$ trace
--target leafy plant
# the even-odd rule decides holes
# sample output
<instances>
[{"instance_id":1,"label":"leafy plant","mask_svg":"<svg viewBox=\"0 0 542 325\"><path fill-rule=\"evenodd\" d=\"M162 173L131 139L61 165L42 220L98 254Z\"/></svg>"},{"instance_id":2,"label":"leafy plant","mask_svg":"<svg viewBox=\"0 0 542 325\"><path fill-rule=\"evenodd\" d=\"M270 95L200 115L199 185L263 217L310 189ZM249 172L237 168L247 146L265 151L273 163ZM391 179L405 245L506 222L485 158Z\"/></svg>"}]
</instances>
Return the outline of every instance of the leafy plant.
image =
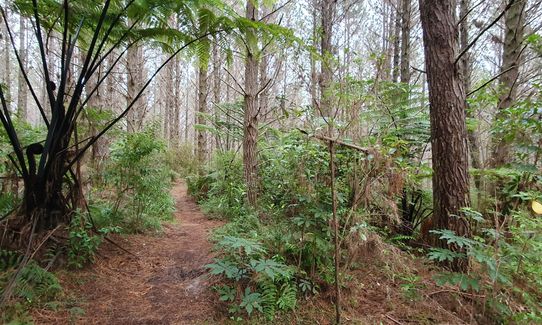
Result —
<instances>
[{"instance_id":1,"label":"leafy plant","mask_svg":"<svg viewBox=\"0 0 542 325\"><path fill-rule=\"evenodd\" d=\"M73 218L69 228L68 243L68 266L76 268L81 268L88 263L94 261L94 257L102 239L99 235L92 233L93 227L88 219L81 215L78 215Z\"/></svg>"},{"instance_id":2,"label":"leafy plant","mask_svg":"<svg viewBox=\"0 0 542 325\"><path fill-rule=\"evenodd\" d=\"M105 186L113 190L114 200L112 210L106 212L110 218L115 218L115 225L123 228L127 232L140 232L148 229L159 230L162 221L170 219L174 208L174 203L170 194L171 184L171 171L166 163L165 144L155 136L153 129L149 128L143 132L125 134L117 141L113 143L111 150L111 159L104 171Z\"/></svg>"}]
</instances>

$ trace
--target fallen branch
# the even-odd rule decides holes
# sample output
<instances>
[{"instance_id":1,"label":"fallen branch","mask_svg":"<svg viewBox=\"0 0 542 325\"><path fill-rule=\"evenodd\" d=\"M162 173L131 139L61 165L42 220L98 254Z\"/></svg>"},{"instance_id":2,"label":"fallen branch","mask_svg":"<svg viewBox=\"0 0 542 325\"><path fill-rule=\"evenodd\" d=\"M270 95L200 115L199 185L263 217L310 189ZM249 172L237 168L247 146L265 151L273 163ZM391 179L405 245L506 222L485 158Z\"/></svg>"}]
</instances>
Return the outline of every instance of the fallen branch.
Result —
<instances>
[{"instance_id":1,"label":"fallen branch","mask_svg":"<svg viewBox=\"0 0 542 325\"><path fill-rule=\"evenodd\" d=\"M348 143L338 139L333 139L329 137L323 136L324 135L311 134L305 130L298 128L297 129L297 130L306 135L313 138L328 142L332 142L336 144L350 148L359 151L363 152L367 154L370 154L372 150L358 146L354 144Z\"/></svg>"}]
</instances>

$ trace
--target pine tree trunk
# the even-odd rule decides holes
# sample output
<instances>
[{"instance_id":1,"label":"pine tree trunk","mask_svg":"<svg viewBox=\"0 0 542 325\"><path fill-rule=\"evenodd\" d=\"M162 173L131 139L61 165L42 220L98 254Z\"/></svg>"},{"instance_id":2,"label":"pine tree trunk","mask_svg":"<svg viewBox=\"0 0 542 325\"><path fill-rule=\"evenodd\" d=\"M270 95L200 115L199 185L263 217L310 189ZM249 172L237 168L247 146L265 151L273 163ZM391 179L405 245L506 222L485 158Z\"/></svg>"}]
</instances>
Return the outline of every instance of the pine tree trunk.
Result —
<instances>
[{"instance_id":1,"label":"pine tree trunk","mask_svg":"<svg viewBox=\"0 0 542 325\"><path fill-rule=\"evenodd\" d=\"M319 79L320 87L320 108L321 114L325 117L332 117L332 102L330 93L333 80L333 47L332 43L333 27L333 21L336 9L336 1L332 0L321 0L321 42L320 47L322 59L321 64L320 81Z\"/></svg>"},{"instance_id":2,"label":"pine tree trunk","mask_svg":"<svg viewBox=\"0 0 542 325\"><path fill-rule=\"evenodd\" d=\"M23 72L19 69L18 84L18 92L17 111L20 119L24 121L28 121L28 89L24 77ZM19 37L19 55L23 66L25 71L28 71L27 67L28 65L28 53L26 41L26 26L24 17L21 14L19 24L20 28Z\"/></svg>"},{"instance_id":3,"label":"pine tree trunk","mask_svg":"<svg viewBox=\"0 0 542 325\"><path fill-rule=\"evenodd\" d=\"M207 60L202 60L206 62L200 62L198 69L198 107L197 124L202 126L206 125L206 119L204 115L207 114L208 106L208 64ZM201 129L197 129L197 158L201 165L205 163L207 155L207 142L206 131Z\"/></svg>"},{"instance_id":4,"label":"pine tree trunk","mask_svg":"<svg viewBox=\"0 0 542 325\"><path fill-rule=\"evenodd\" d=\"M525 14L526 0L517 0L509 9L506 13L505 18L505 35L503 49L501 71L502 74L499 80L501 94L500 94L496 119L501 118L506 110L516 102L518 90L517 83L519 76L521 63L522 45L524 37ZM510 143L505 139L504 135L498 133L494 140L494 146L490 163L492 167L500 167L511 161Z\"/></svg>"},{"instance_id":5,"label":"pine tree trunk","mask_svg":"<svg viewBox=\"0 0 542 325\"><path fill-rule=\"evenodd\" d=\"M401 43L401 15L402 11L401 10L401 6L402 0L397 0L396 2L395 21L393 37L393 46L394 50L393 55L393 62L392 79L393 83L398 81L399 75L401 69L400 65Z\"/></svg>"},{"instance_id":6,"label":"pine tree trunk","mask_svg":"<svg viewBox=\"0 0 542 325\"><path fill-rule=\"evenodd\" d=\"M459 66L455 64L458 47L454 1L444 0L420 0L420 5L427 73L429 88L433 176L433 229L450 229L460 236L470 236L469 224L461 215L461 208L469 206L469 185L467 135L466 122L466 94L459 70ZM456 259L450 266L454 271L465 271L469 263L465 260ZM447 243L432 236L433 245L447 248ZM458 250L457 246L450 249Z\"/></svg>"},{"instance_id":7,"label":"pine tree trunk","mask_svg":"<svg viewBox=\"0 0 542 325\"><path fill-rule=\"evenodd\" d=\"M217 39L213 43L213 74L212 72L213 80L213 110L214 114L215 124L220 120L220 112L218 108L221 104L220 99L221 101L221 63L222 57L220 54L218 46ZM215 134L215 148L220 151L222 146L219 134Z\"/></svg>"},{"instance_id":8,"label":"pine tree trunk","mask_svg":"<svg viewBox=\"0 0 542 325\"><path fill-rule=\"evenodd\" d=\"M244 175L247 188L247 198L248 202L252 207L256 206L258 194L258 165L257 152L258 130L258 74L258 61L254 52L256 49L247 48L245 66L244 124L243 151ZM256 22L257 19L257 9L252 1L248 0L246 6L246 18ZM252 33L255 32L251 30L246 33Z\"/></svg>"},{"instance_id":9,"label":"pine tree trunk","mask_svg":"<svg viewBox=\"0 0 542 325\"><path fill-rule=\"evenodd\" d=\"M174 66L173 67L173 72L172 89L170 101L171 108L169 112L170 116L170 125L171 129L170 140L173 145L177 147L181 142L181 122L180 118L181 112L181 87L183 67L181 64L181 60L177 57L175 57L172 62Z\"/></svg>"},{"instance_id":10,"label":"pine tree trunk","mask_svg":"<svg viewBox=\"0 0 542 325\"><path fill-rule=\"evenodd\" d=\"M401 83L410 84L410 41L411 19L411 0L402 0L402 4L401 6L402 10L401 25L401 44L400 75L400 79Z\"/></svg>"},{"instance_id":11,"label":"pine tree trunk","mask_svg":"<svg viewBox=\"0 0 542 325\"><path fill-rule=\"evenodd\" d=\"M470 0L460 0L460 6L459 15L463 20L460 26L460 42L462 51L469 45L469 23L468 12L470 8ZM480 148L480 140L477 131L473 129L468 130L469 149L471 165L474 169L481 169L482 167ZM463 78L465 89L467 93L471 90L472 61L470 53L466 53L461 60L461 74ZM481 181L480 176L475 175L474 178L475 186L479 191L481 187ZM467 118L475 118L474 114L467 108Z\"/></svg>"},{"instance_id":12,"label":"pine tree trunk","mask_svg":"<svg viewBox=\"0 0 542 325\"><path fill-rule=\"evenodd\" d=\"M144 82L144 63L143 50L142 46L136 44L127 50L126 64L127 76L127 106L134 101ZM144 96L141 96L126 116L128 132L137 132L141 130L146 108Z\"/></svg>"},{"instance_id":13,"label":"pine tree trunk","mask_svg":"<svg viewBox=\"0 0 542 325\"><path fill-rule=\"evenodd\" d=\"M5 94L7 100L11 102L11 67L10 69L11 63L11 44L9 39L7 27L6 27L9 22L9 12L8 8L5 8L5 15L8 21L2 21L1 25L1 29L3 44L3 58L4 66L2 69L2 83L6 85Z\"/></svg>"},{"instance_id":14,"label":"pine tree trunk","mask_svg":"<svg viewBox=\"0 0 542 325\"><path fill-rule=\"evenodd\" d=\"M315 55L310 54L310 67L311 71L310 80L310 89L311 101L313 108L316 108L319 102L319 99L317 93L318 81L319 77L316 65L316 60ZM313 28L312 32L313 44L312 44L314 48L318 48L317 40L318 38L318 28L319 26L317 22L317 13L318 9L316 0L313 0L312 9L312 28Z\"/></svg>"}]
</instances>

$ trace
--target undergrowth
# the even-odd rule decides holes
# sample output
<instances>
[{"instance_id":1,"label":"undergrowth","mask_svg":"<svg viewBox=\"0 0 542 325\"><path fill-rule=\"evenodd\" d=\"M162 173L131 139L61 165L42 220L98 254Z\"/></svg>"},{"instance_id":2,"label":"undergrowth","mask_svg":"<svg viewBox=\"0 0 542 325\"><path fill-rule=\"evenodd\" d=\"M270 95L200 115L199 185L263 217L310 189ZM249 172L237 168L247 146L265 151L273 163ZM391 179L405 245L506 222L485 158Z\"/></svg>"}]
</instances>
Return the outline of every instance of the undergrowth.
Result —
<instances>
[{"instance_id":1,"label":"undergrowth","mask_svg":"<svg viewBox=\"0 0 542 325\"><path fill-rule=\"evenodd\" d=\"M215 287L220 300L228 304L232 320L240 320L246 315L253 317L255 313L268 320L296 307L300 299L328 291L334 283L332 237L330 232L331 198L329 187L329 157L325 146L296 132L285 134L274 132L260 156L260 196L256 210L246 204L241 158L232 152L218 153L204 171L187 177L190 192L208 214L228 222L212 234L218 256L208 267L210 274L221 277L223 284ZM475 316L481 322L491 321L505 323L536 323L541 321L541 244L542 222L526 209L528 203L540 197L538 192L521 192L529 185L516 182L538 182L530 177L500 173L511 183L506 186L509 210L494 217L490 209L483 214L468 208L462 212L471 220L473 238L459 237L447 229L432 232L455 247L463 248L464 253L435 248L429 251L429 259L437 262L435 284L453 292L479 297L473 303L483 310ZM390 158L380 154L367 155L339 147L337 151L337 195L339 204L341 284L347 287L351 280L348 271L363 268L363 253L384 248L371 246L370 239L376 237L414 255L425 251L410 245L418 243L421 224L429 214L431 202L422 186L424 180L419 169L412 171L405 167L402 158ZM399 289L406 301L417 301L425 286L418 275L405 273L399 277ZM467 274L449 272L439 266L455 259L469 259L471 268ZM495 226L494 219L501 220L500 227Z\"/></svg>"}]
</instances>

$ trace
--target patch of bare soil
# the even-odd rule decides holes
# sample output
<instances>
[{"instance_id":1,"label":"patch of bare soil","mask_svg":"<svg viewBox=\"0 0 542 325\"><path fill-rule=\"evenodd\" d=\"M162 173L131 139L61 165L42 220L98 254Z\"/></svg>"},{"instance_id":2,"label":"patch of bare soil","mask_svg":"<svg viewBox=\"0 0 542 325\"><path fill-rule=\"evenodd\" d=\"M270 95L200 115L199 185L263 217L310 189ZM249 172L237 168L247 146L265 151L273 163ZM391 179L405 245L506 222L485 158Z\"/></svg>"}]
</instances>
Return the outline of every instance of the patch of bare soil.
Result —
<instances>
[{"instance_id":1,"label":"patch of bare soil","mask_svg":"<svg viewBox=\"0 0 542 325\"><path fill-rule=\"evenodd\" d=\"M220 314L216 308L216 298L213 294L204 266L212 261L211 244L208 240L211 230L221 224L216 221L210 220L200 212L196 204L187 194L187 189L185 183L178 183L174 188L172 193L176 201L175 223L164 225L164 234L159 236L142 235L116 236L114 241L134 255L129 254L108 243L100 248L98 261L88 269L78 272L70 276L71 280L64 279L63 287L78 297L77 305L84 310L84 315L75 315L65 311L62 317L57 314L39 313L34 315L37 324L54 324L65 323L88 324L188 324L215 323Z\"/></svg>"}]
</instances>

